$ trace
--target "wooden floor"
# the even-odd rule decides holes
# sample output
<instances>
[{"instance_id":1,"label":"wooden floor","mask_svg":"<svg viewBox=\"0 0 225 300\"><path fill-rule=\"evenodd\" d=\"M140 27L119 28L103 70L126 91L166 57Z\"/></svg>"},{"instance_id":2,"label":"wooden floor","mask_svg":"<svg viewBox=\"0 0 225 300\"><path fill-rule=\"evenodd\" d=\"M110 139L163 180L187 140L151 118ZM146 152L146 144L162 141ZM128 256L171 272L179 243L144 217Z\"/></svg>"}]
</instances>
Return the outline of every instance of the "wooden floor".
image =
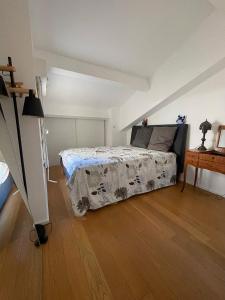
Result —
<instances>
[{"instance_id":1,"label":"wooden floor","mask_svg":"<svg viewBox=\"0 0 225 300\"><path fill-rule=\"evenodd\" d=\"M52 231L49 235L49 242L41 248L35 248L29 240L29 232L32 228L32 223L22 203L13 230L8 230L9 237L3 239L8 242L0 252L0 299L5 300L70 299L84 300L93 299L97 300L106 299L128 300L169 299L186 299L190 300L199 299L225 299L225 200L209 193L187 186L185 193L180 193L180 186L175 186L135 197L117 204L89 213L83 218L75 218L72 213L67 189L60 170L56 167L52 172L52 177L58 180L57 184L49 183L49 200L50 216L52 223Z\"/></svg>"}]
</instances>

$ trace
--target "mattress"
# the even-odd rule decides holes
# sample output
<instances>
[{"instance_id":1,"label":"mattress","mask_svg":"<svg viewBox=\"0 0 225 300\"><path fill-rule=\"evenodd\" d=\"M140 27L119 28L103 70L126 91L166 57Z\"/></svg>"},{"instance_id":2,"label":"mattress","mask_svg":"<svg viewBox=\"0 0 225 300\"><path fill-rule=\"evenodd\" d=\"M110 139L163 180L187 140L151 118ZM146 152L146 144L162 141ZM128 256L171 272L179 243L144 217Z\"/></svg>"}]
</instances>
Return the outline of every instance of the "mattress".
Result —
<instances>
[{"instance_id":1,"label":"mattress","mask_svg":"<svg viewBox=\"0 0 225 300\"><path fill-rule=\"evenodd\" d=\"M128 198L134 195L148 192L160 188L172 185L176 183L176 154L169 152L164 152L154 151L130 146L128 147L107 147L89 148L71 149L60 152L61 159L67 178L67 184L70 190L70 194L72 205L75 215L80 216L84 215L89 209L93 210Z\"/></svg>"},{"instance_id":2,"label":"mattress","mask_svg":"<svg viewBox=\"0 0 225 300\"><path fill-rule=\"evenodd\" d=\"M4 162L0 162L0 209L1 209L6 201L11 190L12 189L13 181L12 177L9 171L8 167Z\"/></svg>"}]
</instances>

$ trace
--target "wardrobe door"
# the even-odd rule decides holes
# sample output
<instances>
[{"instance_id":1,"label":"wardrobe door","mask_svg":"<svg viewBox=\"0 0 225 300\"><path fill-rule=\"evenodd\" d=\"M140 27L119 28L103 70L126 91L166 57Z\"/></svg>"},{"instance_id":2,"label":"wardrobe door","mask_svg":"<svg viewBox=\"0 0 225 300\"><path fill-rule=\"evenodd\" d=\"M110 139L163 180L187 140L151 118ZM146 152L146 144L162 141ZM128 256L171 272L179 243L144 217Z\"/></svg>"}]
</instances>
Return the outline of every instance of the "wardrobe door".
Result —
<instances>
[{"instance_id":1,"label":"wardrobe door","mask_svg":"<svg viewBox=\"0 0 225 300\"><path fill-rule=\"evenodd\" d=\"M49 165L51 166L55 165L59 165L59 155L60 151L76 147L76 124L74 119L67 118L49 117L45 119L45 127L48 131L47 138L46 136L47 142L48 153L49 161Z\"/></svg>"},{"instance_id":2,"label":"wardrobe door","mask_svg":"<svg viewBox=\"0 0 225 300\"><path fill-rule=\"evenodd\" d=\"M83 119L77 119L76 122L77 143L78 148L79 147L91 147L104 146L105 144L105 124L104 120Z\"/></svg>"}]
</instances>

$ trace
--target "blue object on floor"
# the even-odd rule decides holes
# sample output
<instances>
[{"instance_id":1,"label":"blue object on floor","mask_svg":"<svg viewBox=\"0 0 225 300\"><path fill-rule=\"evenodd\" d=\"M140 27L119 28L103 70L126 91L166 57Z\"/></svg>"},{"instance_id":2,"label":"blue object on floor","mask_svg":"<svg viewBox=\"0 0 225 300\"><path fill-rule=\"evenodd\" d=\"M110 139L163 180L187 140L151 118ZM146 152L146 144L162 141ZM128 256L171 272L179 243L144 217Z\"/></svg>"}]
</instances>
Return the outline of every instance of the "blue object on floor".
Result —
<instances>
[{"instance_id":1,"label":"blue object on floor","mask_svg":"<svg viewBox=\"0 0 225 300\"><path fill-rule=\"evenodd\" d=\"M1 162L0 163L0 208L1 210L3 206L8 198L10 192L11 192L13 184L13 180L11 175L9 172L8 166L5 163Z\"/></svg>"}]
</instances>

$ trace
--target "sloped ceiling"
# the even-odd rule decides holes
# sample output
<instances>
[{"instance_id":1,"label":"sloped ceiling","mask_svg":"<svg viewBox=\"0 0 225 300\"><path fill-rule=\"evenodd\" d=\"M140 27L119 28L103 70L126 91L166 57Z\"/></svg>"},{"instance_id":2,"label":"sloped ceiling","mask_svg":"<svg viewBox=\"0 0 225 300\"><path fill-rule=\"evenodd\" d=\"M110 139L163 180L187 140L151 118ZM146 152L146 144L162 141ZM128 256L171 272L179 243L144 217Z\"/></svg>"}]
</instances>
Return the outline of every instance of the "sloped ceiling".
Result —
<instances>
[{"instance_id":1,"label":"sloped ceiling","mask_svg":"<svg viewBox=\"0 0 225 300\"><path fill-rule=\"evenodd\" d=\"M205 17L210 14L212 7L206 0L112 0L31 0L31 15L33 39L35 48L46 50L66 56L79 59L144 77L150 77L155 71L189 36L195 30Z\"/></svg>"},{"instance_id":2,"label":"sloped ceiling","mask_svg":"<svg viewBox=\"0 0 225 300\"><path fill-rule=\"evenodd\" d=\"M54 106L54 103L68 105L76 104L77 105L90 107L98 109L107 109L111 107L119 106L126 102L135 91L125 86L115 82L94 77L63 70L61 69L53 68L50 69L48 74L47 93L47 100L50 105L51 102Z\"/></svg>"}]
</instances>

